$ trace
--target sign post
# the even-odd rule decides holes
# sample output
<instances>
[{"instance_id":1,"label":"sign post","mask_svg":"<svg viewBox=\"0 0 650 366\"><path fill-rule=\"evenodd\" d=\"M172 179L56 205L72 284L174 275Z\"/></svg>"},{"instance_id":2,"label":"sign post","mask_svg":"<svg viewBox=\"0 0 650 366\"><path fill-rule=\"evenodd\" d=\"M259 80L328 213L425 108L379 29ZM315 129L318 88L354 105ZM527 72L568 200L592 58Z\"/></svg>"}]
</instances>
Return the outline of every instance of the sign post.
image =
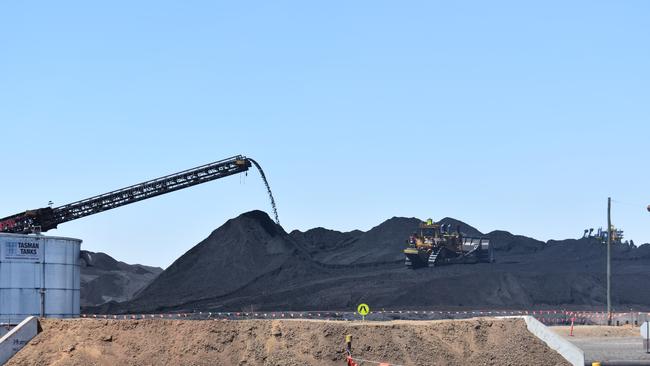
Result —
<instances>
[{"instance_id":1,"label":"sign post","mask_svg":"<svg viewBox=\"0 0 650 366\"><path fill-rule=\"evenodd\" d=\"M640 330L640 334L641 336L644 340L644 344L646 349L646 353L650 353L650 326L648 320L641 325Z\"/></svg>"},{"instance_id":2,"label":"sign post","mask_svg":"<svg viewBox=\"0 0 650 366\"><path fill-rule=\"evenodd\" d=\"M360 304L359 304L357 308L357 312L362 316L362 321L365 321L365 316L370 313L370 309L368 305L364 303Z\"/></svg>"}]
</instances>

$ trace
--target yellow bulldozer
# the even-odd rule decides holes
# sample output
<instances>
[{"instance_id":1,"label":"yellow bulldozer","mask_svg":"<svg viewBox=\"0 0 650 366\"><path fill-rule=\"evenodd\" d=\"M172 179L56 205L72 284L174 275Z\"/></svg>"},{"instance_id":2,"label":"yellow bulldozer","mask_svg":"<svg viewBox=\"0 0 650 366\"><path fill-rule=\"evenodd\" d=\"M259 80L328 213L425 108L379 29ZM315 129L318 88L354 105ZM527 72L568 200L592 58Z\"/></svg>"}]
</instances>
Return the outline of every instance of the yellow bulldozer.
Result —
<instances>
[{"instance_id":1,"label":"yellow bulldozer","mask_svg":"<svg viewBox=\"0 0 650 366\"><path fill-rule=\"evenodd\" d=\"M448 264L476 263L483 262L488 263L494 261L492 250L489 239L484 237L475 237L465 236L460 232L460 227L452 228L450 224L438 223L430 219L419 224L418 231L412 234L407 241L407 248L404 249L405 263L408 268L414 268L431 267Z\"/></svg>"}]
</instances>

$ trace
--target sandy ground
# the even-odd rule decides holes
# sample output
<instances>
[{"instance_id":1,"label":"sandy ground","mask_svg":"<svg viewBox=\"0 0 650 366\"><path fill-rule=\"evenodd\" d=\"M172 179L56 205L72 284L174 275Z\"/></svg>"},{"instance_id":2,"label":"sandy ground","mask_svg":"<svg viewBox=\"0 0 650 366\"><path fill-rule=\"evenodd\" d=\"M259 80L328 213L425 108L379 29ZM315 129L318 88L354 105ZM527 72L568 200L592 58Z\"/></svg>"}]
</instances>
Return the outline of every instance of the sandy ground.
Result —
<instances>
[{"instance_id":1,"label":"sandy ground","mask_svg":"<svg viewBox=\"0 0 650 366\"><path fill-rule=\"evenodd\" d=\"M578 326L574 326L573 337L577 338L588 337L640 337L639 328L629 325L615 327L613 326L582 325ZM563 336L569 336L570 332L570 326L554 326L550 328L556 333Z\"/></svg>"},{"instance_id":2,"label":"sandy ground","mask_svg":"<svg viewBox=\"0 0 650 366\"><path fill-rule=\"evenodd\" d=\"M524 364L569 365L564 359L527 331L522 319L500 319L482 318L468 320L426 321L358 322L288 320L204 321L158 320L93 320L89 319L63 320L46 319L41 322L43 331L12 359L7 365L160 365L316 365L344 365L344 335L353 335L353 355L360 358L406 365L520 365Z\"/></svg>"}]
</instances>

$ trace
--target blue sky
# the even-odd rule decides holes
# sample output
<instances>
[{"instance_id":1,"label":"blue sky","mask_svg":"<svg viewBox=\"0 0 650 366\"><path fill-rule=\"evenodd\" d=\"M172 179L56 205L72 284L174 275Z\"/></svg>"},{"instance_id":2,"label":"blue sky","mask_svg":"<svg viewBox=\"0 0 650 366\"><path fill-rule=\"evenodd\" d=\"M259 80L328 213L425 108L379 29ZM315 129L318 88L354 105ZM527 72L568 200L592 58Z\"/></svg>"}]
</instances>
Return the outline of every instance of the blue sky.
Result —
<instances>
[{"instance_id":1,"label":"blue sky","mask_svg":"<svg viewBox=\"0 0 650 366\"><path fill-rule=\"evenodd\" d=\"M614 197L613 220L637 243L650 242L648 147L650 104L650 3L645 1L441 2L333 1L215 2L187 1L37 2L7 1L0 3L0 151L2 158L0 217L46 205L49 199L60 205L236 154L250 155L264 166L277 200L281 221L287 231L321 226L338 230L367 229L393 216L456 217L485 232L501 229L546 240L580 236L584 228L606 225L606 198ZM245 176L235 176L64 224L51 234L83 238L86 250L106 252L123 261L166 266L229 218L252 209L270 210L265 191L256 171Z\"/></svg>"}]
</instances>

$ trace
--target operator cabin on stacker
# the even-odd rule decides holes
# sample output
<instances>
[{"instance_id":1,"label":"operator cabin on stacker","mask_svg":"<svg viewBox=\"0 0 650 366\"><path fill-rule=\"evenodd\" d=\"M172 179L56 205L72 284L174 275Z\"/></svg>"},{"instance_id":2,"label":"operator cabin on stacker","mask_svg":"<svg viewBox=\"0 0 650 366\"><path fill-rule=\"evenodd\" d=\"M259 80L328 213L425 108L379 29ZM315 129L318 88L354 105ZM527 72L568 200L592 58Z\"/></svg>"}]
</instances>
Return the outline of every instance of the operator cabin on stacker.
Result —
<instances>
[{"instance_id":1,"label":"operator cabin on stacker","mask_svg":"<svg viewBox=\"0 0 650 366\"><path fill-rule=\"evenodd\" d=\"M425 222L421 222L417 232L412 234L407 242L408 247L403 251L405 255L405 265L409 268L431 267L448 264L467 264L483 262L488 263L493 261L492 249L490 245L489 239L482 237L475 237L463 236L458 225L454 231L450 224L435 223L431 218Z\"/></svg>"}]
</instances>

